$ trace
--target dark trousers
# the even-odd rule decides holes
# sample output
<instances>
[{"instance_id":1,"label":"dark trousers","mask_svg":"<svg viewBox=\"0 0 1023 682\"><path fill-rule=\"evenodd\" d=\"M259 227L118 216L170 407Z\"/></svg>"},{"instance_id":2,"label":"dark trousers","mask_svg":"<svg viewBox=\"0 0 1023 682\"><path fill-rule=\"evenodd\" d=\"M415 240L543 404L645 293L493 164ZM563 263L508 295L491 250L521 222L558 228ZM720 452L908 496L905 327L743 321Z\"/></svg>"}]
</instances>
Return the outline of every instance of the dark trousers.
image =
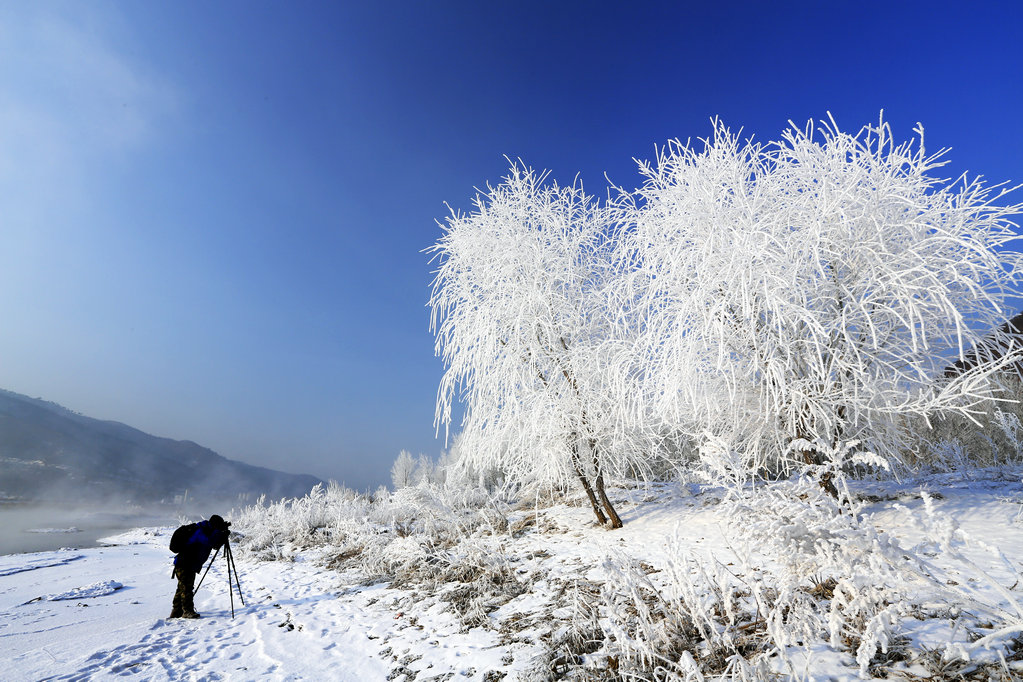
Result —
<instances>
[{"instance_id":1,"label":"dark trousers","mask_svg":"<svg viewBox=\"0 0 1023 682\"><path fill-rule=\"evenodd\" d=\"M193 594L196 572L184 567L176 567L175 572L178 582L177 588L173 598L172 613L190 612L194 612Z\"/></svg>"}]
</instances>

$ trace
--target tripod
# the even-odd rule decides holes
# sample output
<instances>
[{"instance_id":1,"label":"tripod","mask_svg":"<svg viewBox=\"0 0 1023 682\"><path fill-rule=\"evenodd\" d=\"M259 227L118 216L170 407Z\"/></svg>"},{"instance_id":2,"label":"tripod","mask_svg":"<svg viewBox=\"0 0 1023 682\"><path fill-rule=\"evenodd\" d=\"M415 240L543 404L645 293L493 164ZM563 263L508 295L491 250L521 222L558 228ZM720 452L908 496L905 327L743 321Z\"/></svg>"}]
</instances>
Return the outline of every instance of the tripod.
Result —
<instances>
[{"instance_id":1,"label":"tripod","mask_svg":"<svg viewBox=\"0 0 1023 682\"><path fill-rule=\"evenodd\" d=\"M230 545L229 540L225 540L224 546L224 555L227 563L228 575L228 583L231 606L232 620L235 614L233 600L233 592L236 587L241 602L243 606L245 605L239 580ZM219 553L220 549L218 548L206 568L198 584L193 591L193 595L197 592ZM234 581L232 584L232 573L233 572Z\"/></svg>"}]
</instances>

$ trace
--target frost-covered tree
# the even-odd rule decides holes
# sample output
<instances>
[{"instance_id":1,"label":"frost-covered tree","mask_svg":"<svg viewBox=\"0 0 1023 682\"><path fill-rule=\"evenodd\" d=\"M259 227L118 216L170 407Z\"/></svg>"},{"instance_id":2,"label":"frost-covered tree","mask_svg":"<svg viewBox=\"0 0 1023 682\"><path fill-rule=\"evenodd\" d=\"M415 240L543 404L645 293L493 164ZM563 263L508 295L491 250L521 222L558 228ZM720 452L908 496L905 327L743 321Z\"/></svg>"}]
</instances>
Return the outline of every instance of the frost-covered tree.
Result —
<instances>
[{"instance_id":1,"label":"frost-covered tree","mask_svg":"<svg viewBox=\"0 0 1023 682\"><path fill-rule=\"evenodd\" d=\"M464 404L459 464L481 471L500 469L510 482L560 484L575 480L584 488L599 523L620 527L621 521L605 492L605 477L630 465L630 449L610 446L621 432L620 402L613 399L615 387L608 308L602 298L610 275L605 210L577 184L565 187L547 181L546 176L514 163L503 182L476 197L473 213L454 213L447 219L442 238L431 250L440 259L430 301L437 351L447 368L439 387L436 424L450 425L452 405L458 399Z\"/></svg>"},{"instance_id":2,"label":"frost-covered tree","mask_svg":"<svg viewBox=\"0 0 1023 682\"><path fill-rule=\"evenodd\" d=\"M437 469L436 465L432 459L424 454L420 454L416 462L415 470L413 475L413 479L416 484L427 484L438 483L437 476Z\"/></svg>"},{"instance_id":3,"label":"frost-covered tree","mask_svg":"<svg viewBox=\"0 0 1023 682\"><path fill-rule=\"evenodd\" d=\"M720 124L700 148L677 142L662 148L654 162L640 165L646 184L620 201L622 280L619 292L635 297L645 323L640 353L647 361L642 397L665 422L703 438L725 443L744 469L817 461L844 442L858 440L875 453L892 458L906 437L904 416L971 412L998 387L993 373L1018 351L943 378L941 371L1012 315L1006 300L1017 294L1023 262L1019 253L1005 248L1018 237L1012 217L1021 207L998 205L1007 190L963 177L951 182L933 176L944 154L927 155L921 127L916 140L898 145L884 120L853 135L841 132L832 120L818 127L789 128L778 143L743 141Z\"/></svg>"},{"instance_id":4,"label":"frost-covered tree","mask_svg":"<svg viewBox=\"0 0 1023 682\"><path fill-rule=\"evenodd\" d=\"M392 483L395 490L410 486L414 484L414 474L417 464L411 453L404 449L401 450L392 467L391 472Z\"/></svg>"},{"instance_id":5,"label":"frost-covered tree","mask_svg":"<svg viewBox=\"0 0 1023 682\"><path fill-rule=\"evenodd\" d=\"M442 478L443 485L453 488L478 488L493 492L502 487L505 481L505 476L501 470L493 467L479 470L463 461L462 434L458 433L453 436L449 447L441 453L437 464L437 468Z\"/></svg>"}]
</instances>

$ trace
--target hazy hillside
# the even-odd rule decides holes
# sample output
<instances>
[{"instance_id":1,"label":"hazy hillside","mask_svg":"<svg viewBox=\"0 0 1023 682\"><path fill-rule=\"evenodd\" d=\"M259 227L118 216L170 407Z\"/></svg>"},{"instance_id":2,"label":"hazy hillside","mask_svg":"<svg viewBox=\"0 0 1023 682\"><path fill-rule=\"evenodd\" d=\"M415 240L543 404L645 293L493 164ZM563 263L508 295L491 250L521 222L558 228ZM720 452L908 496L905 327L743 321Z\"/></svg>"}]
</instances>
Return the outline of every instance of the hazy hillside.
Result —
<instances>
[{"instance_id":1,"label":"hazy hillside","mask_svg":"<svg viewBox=\"0 0 1023 682\"><path fill-rule=\"evenodd\" d=\"M85 417L53 403L0 390L0 500L97 500L111 498L124 501L145 502L173 501L175 496L187 494L195 499L267 495L271 497L303 496L320 480L313 476L288 474L229 460L193 442L156 437L120 423Z\"/></svg>"}]
</instances>

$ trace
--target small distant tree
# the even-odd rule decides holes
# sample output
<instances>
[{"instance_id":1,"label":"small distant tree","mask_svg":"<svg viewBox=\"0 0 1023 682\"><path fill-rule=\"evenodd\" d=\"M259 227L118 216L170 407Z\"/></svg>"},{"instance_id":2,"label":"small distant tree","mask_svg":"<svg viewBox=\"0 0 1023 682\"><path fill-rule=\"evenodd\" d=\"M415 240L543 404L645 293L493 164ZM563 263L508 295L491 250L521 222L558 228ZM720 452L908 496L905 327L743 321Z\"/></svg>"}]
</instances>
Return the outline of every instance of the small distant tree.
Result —
<instances>
[{"instance_id":1,"label":"small distant tree","mask_svg":"<svg viewBox=\"0 0 1023 682\"><path fill-rule=\"evenodd\" d=\"M416 467L416 462L410 453L406 450L401 450L392 467L391 472L392 483L395 490L410 486L414 484L414 474Z\"/></svg>"},{"instance_id":2,"label":"small distant tree","mask_svg":"<svg viewBox=\"0 0 1023 682\"><path fill-rule=\"evenodd\" d=\"M415 484L432 483L437 483L436 476L436 466L433 460L424 454L420 454L416 461L415 470L413 474L413 480Z\"/></svg>"},{"instance_id":3,"label":"small distant tree","mask_svg":"<svg viewBox=\"0 0 1023 682\"><path fill-rule=\"evenodd\" d=\"M953 183L933 177L944 153L925 154L922 128L913 142L897 144L884 120L853 135L842 133L834 123L786 130L780 142L765 145L741 140L720 124L700 149L676 141L660 151L654 164L640 164L646 184L619 201L624 291L638 292L636 303L645 322L640 348L646 364L642 397L663 420L702 437L728 441L748 472L765 465L811 462L855 439L882 456L894 457L908 437L906 415L971 414L986 399L997 395L997 370L1019 358L1018 349L990 362L977 362L952 377L942 371L1012 315L1006 303L1019 292L1022 255L1007 248L1018 236L1010 217L1022 207L997 205L1008 190L961 178Z\"/></svg>"},{"instance_id":4,"label":"small distant tree","mask_svg":"<svg viewBox=\"0 0 1023 682\"><path fill-rule=\"evenodd\" d=\"M546 183L546 176L514 163L503 183L477 196L472 214L453 213L447 220L441 240L431 249L439 261L430 301L437 352L447 365L438 392L436 423L449 427L453 402L464 403L459 463L479 471L498 469L512 482L566 483L573 480L584 488L598 522L617 528L622 523L605 491L605 476L629 466L629 452L609 447L621 429L620 404L611 398L615 384L608 349L609 312L601 299L610 275L605 210L578 185L566 187Z\"/></svg>"}]
</instances>

